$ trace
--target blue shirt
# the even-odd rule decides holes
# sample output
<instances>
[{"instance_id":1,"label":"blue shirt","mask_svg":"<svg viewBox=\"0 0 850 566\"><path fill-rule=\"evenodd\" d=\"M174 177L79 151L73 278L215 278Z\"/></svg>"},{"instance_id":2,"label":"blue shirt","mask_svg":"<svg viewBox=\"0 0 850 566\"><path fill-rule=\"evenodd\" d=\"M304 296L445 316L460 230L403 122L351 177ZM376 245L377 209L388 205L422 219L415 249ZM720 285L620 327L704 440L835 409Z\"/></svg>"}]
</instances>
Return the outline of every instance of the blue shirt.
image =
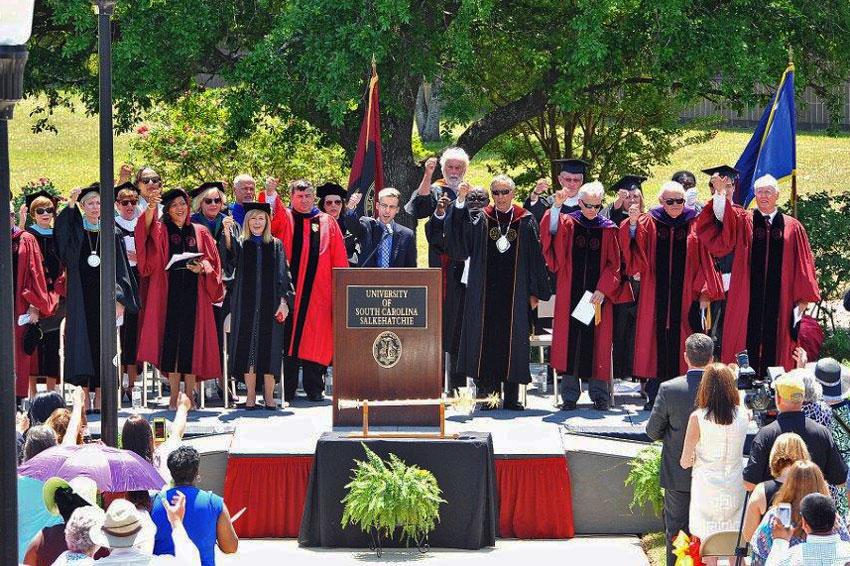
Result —
<instances>
[{"instance_id":1,"label":"blue shirt","mask_svg":"<svg viewBox=\"0 0 850 566\"><path fill-rule=\"evenodd\" d=\"M180 486L166 491L164 496L169 502L177 490L183 493L186 498L186 511L183 523L185 529L190 539L197 547L200 555L202 566L214 566L215 562L216 528L218 519L224 507L223 498L209 491L204 491L192 486ZM163 492L161 491L155 497L152 508L151 517L157 528L154 547L154 555L160 555L167 554L174 555L174 547L171 534L171 526L162 503Z\"/></svg>"}]
</instances>

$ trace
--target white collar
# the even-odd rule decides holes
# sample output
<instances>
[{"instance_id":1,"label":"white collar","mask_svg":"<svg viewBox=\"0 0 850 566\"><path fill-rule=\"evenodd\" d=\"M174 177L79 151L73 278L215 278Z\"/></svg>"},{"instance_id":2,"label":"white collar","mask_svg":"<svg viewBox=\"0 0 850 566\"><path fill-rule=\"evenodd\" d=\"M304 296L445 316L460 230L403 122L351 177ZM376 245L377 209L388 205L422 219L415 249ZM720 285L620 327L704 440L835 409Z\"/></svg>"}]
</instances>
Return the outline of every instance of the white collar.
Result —
<instances>
[{"instance_id":1,"label":"white collar","mask_svg":"<svg viewBox=\"0 0 850 566\"><path fill-rule=\"evenodd\" d=\"M762 216L766 218L772 224L776 215L779 211L777 207L772 213L768 214L764 214L759 211Z\"/></svg>"},{"instance_id":2,"label":"white collar","mask_svg":"<svg viewBox=\"0 0 850 566\"><path fill-rule=\"evenodd\" d=\"M131 220L127 220L120 216L116 216L115 219L116 224L117 224L125 230L130 232L134 231L138 221L138 216Z\"/></svg>"},{"instance_id":3,"label":"white collar","mask_svg":"<svg viewBox=\"0 0 850 566\"><path fill-rule=\"evenodd\" d=\"M577 206L578 204L578 197L577 195L573 197L568 197L564 202L565 205L570 206Z\"/></svg>"}]
</instances>

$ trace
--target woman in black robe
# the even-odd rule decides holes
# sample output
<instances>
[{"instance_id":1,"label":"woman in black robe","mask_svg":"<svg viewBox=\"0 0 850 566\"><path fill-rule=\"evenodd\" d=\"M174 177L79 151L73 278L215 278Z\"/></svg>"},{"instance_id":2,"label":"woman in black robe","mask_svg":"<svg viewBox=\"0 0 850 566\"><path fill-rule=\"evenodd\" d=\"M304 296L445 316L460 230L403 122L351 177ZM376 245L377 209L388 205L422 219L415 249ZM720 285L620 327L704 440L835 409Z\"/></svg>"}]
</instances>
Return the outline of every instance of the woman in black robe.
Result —
<instances>
[{"instance_id":1,"label":"woman in black robe","mask_svg":"<svg viewBox=\"0 0 850 566\"><path fill-rule=\"evenodd\" d=\"M136 259L134 234L138 219L138 205L140 193L136 187L129 181L116 187L115 208L118 214L115 218L115 234L121 236L125 244L129 268L135 280L139 279ZM138 345L138 313L125 312L122 325L119 330L119 334L121 349L121 365L128 378L127 385L124 389L124 393L132 403L132 392L138 373L137 357Z\"/></svg>"},{"instance_id":2,"label":"woman in black robe","mask_svg":"<svg viewBox=\"0 0 850 566\"><path fill-rule=\"evenodd\" d=\"M91 412L100 413L100 266L101 262L100 231L100 202L99 185L96 183L84 189L74 189L71 193L68 206L56 217L55 234L59 250L59 255L67 270L67 286L65 340L65 362L64 369L65 381L74 385L82 386L87 396L92 388L95 392L95 401ZM123 239L116 233L115 249L117 317L121 317L125 311L138 312L138 303L136 282L129 268Z\"/></svg>"},{"instance_id":3,"label":"woman in black robe","mask_svg":"<svg viewBox=\"0 0 850 566\"><path fill-rule=\"evenodd\" d=\"M232 260L236 265L236 278L233 288L229 351L230 375L244 376L247 389L246 410L256 409L256 380L258 375L263 375L263 387L264 407L270 410L278 409L273 394L275 383L280 380L284 329L283 323L289 312L293 293L288 265L282 243L270 235L270 204L246 202L244 206L246 211L241 235L231 248Z\"/></svg>"},{"instance_id":4,"label":"woman in black robe","mask_svg":"<svg viewBox=\"0 0 850 566\"><path fill-rule=\"evenodd\" d=\"M57 199L44 190L26 196L24 206L33 221L26 229L37 240L42 257L45 279L48 293L52 295L57 307L53 315L41 318L39 324L43 333L43 339L32 356L28 392L28 398L35 398L37 380L44 378L48 392L54 390L60 376L60 325L64 318L65 306L64 296L65 290L65 271L60 258L56 240L54 236L53 225L56 214Z\"/></svg>"},{"instance_id":5,"label":"woman in black robe","mask_svg":"<svg viewBox=\"0 0 850 566\"><path fill-rule=\"evenodd\" d=\"M343 210L346 204L347 193L343 187L336 183L328 182L318 187L316 191L316 195L318 199L318 208L336 220L343 235L345 248L350 267L358 267L358 255L360 251L360 246L354 234L345 226Z\"/></svg>"}]
</instances>

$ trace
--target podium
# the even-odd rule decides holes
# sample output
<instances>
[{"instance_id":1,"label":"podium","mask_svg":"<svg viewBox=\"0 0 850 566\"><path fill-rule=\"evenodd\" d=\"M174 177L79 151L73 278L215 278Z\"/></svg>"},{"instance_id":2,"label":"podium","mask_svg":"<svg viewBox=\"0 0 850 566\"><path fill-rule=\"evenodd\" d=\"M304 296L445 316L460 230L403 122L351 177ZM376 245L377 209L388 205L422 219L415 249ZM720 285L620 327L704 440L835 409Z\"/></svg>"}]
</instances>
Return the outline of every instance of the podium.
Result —
<instances>
[{"instance_id":1,"label":"podium","mask_svg":"<svg viewBox=\"0 0 850 566\"><path fill-rule=\"evenodd\" d=\"M438 398L442 395L443 372L442 331L442 276L439 268L336 268L333 273L334 304L333 421L333 426L359 426L362 422L362 415L358 409L339 409L338 399L382 400ZM415 407L376 407L369 410L369 424L388 426L439 426L439 409L436 405Z\"/></svg>"}]
</instances>

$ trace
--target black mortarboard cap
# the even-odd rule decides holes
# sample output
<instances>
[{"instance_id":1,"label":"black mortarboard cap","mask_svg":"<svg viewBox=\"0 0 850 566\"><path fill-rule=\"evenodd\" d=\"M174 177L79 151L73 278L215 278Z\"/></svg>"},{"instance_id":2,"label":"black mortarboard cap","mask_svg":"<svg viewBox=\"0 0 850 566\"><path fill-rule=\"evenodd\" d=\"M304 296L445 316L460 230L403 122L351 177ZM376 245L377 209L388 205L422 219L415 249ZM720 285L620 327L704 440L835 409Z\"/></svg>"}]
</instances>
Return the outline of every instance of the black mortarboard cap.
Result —
<instances>
[{"instance_id":1,"label":"black mortarboard cap","mask_svg":"<svg viewBox=\"0 0 850 566\"><path fill-rule=\"evenodd\" d=\"M625 175L611 187L614 190L642 190L642 184L648 177L637 175Z\"/></svg>"},{"instance_id":2,"label":"black mortarboard cap","mask_svg":"<svg viewBox=\"0 0 850 566\"><path fill-rule=\"evenodd\" d=\"M138 194L140 194L139 190L131 181L127 181L115 187L114 190L116 199L118 198L118 194L123 190L130 190Z\"/></svg>"},{"instance_id":3,"label":"black mortarboard cap","mask_svg":"<svg viewBox=\"0 0 850 566\"><path fill-rule=\"evenodd\" d=\"M43 189L25 196L25 203L28 209L36 199L40 197L45 197L52 201L55 205L58 199L45 190Z\"/></svg>"},{"instance_id":4,"label":"black mortarboard cap","mask_svg":"<svg viewBox=\"0 0 850 566\"><path fill-rule=\"evenodd\" d=\"M184 189L180 188L174 188L162 194L161 204L166 211L172 201L182 196L186 199L187 203L189 203L189 198L188 194Z\"/></svg>"},{"instance_id":5,"label":"black mortarboard cap","mask_svg":"<svg viewBox=\"0 0 850 566\"><path fill-rule=\"evenodd\" d=\"M82 202L85 196L89 194L94 192L99 194L100 190L99 186L99 182L95 182L90 185L82 189L78 197L77 202Z\"/></svg>"},{"instance_id":6,"label":"black mortarboard cap","mask_svg":"<svg viewBox=\"0 0 850 566\"><path fill-rule=\"evenodd\" d=\"M253 210L259 210L271 215L271 206L269 203L259 202L252 202L243 202L242 205L246 214Z\"/></svg>"},{"instance_id":7,"label":"black mortarboard cap","mask_svg":"<svg viewBox=\"0 0 850 566\"><path fill-rule=\"evenodd\" d=\"M344 199L347 197L347 191L343 187L336 183L331 182L327 182L317 188L316 193L317 197L321 202L326 197L330 195L337 195Z\"/></svg>"},{"instance_id":8,"label":"black mortarboard cap","mask_svg":"<svg viewBox=\"0 0 850 566\"><path fill-rule=\"evenodd\" d=\"M589 164L583 160L577 159L557 159L552 161L559 164L559 172L565 172L584 175L586 178Z\"/></svg>"},{"instance_id":9,"label":"black mortarboard cap","mask_svg":"<svg viewBox=\"0 0 850 566\"><path fill-rule=\"evenodd\" d=\"M733 167L724 164L719 166L703 169L702 172L710 176L716 173L720 175L732 179L736 179L739 175L739 171Z\"/></svg>"},{"instance_id":10,"label":"black mortarboard cap","mask_svg":"<svg viewBox=\"0 0 850 566\"><path fill-rule=\"evenodd\" d=\"M188 193L193 199L196 198L208 190L214 188L224 192L224 183L220 181L208 181L210 182L205 182L195 189L194 189Z\"/></svg>"}]
</instances>

